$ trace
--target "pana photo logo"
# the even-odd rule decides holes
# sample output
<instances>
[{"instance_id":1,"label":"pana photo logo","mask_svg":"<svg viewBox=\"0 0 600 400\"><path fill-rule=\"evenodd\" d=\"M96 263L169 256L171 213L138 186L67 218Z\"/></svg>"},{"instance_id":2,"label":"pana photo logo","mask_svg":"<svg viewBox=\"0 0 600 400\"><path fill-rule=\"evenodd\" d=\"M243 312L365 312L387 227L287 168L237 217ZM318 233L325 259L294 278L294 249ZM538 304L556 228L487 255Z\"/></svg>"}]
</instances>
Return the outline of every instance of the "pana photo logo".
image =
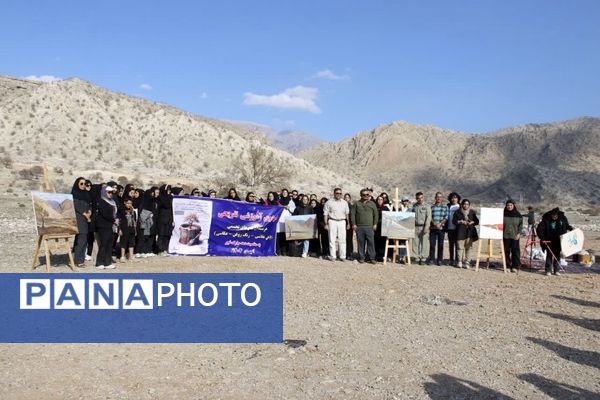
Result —
<instances>
[{"instance_id":1,"label":"pana photo logo","mask_svg":"<svg viewBox=\"0 0 600 400\"><path fill-rule=\"evenodd\" d=\"M0 342L107 342L154 343L233 342L238 343L283 342L283 305L282 274L179 274L164 274L105 274L2 274L0 281L0 309L5 328L0 333Z\"/></svg>"},{"instance_id":2,"label":"pana photo logo","mask_svg":"<svg viewBox=\"0 0 600 400\"><path fill-rule=\"evenodd\" d=\"M147 279L20 279L20 309L113 309L153 309L157 307L170 306L174 305L178 307L189 306L213 307L220 301L224 301L228 307L233 307L235 301L247 307L257 306L261 300L261 289L256 283L222 282L215 284L210 282L200 283L191 282L185 283L158 282ZM220 294L220 288L226 288L225 295Z\"/></svg>"}]
</instances>

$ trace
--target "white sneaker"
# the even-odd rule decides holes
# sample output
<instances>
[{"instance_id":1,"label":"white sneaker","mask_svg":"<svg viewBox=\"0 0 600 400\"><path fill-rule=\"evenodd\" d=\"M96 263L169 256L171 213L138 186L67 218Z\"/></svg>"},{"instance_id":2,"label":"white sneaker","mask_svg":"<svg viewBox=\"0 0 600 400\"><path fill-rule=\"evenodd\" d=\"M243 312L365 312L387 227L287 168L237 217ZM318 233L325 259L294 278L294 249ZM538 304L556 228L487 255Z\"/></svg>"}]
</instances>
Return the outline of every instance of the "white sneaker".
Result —
<instances>
[{"instance_id":1,"label":"white sneaker","mask_svg":"<svg viewBox=\"0 0 600 400\"><path fill-rule=\"evenodd\" d=\"M98 265L94 267L97 269L105 269L105 266L101 265Z\"/></svg>"},{"instance_id":2,"label":"white sneaker","mask_svg":"<svg viewBox=\"0 0 600 400\"><path fill-rule=\"evenodd\" d=\"M91 261L92 259L92 257L88 255L86 255L85 258L86 261Z\"/></svg>"},{"instance_id":3,"label":"white sneaker","mask_svg":"<svg viewBox=\"0 0 600 400\"><path fill-rule=\"evenodd\" d=\"M307 258L307 254L304 253L300 256L303 258Z\"/></svg>"},{"instance_id":4,"label":"white sneaker","mask_svg":"<svg viewBox=\"0 0 600 400\"><path fill-rule=\"evenodd\" d=\"M463 264L460 260L457 265L457 268L462 268L463 266Z\"/></svg>"},{"instance_id":5,"label":"white sneaker","mask_svg":"<svg viewBox=\"0 0 600 400\"><path fill-rule=\"evenodd\" d=\"M111 264L107 266L104 266L104 269L115 269L116 267L116 265L112 264Z\"/></svg>"},{"instance_id":6,"label":"white sneaker","mask_svg":"<svg viewBox=\"0 0 600 400\"><path fill-rule=\"evenodd\" d=\"M125 257L121 257L119 260L119 262L123 263L126 262L126 258Z\"/></svg>"},{"instance_id":7,"label":"white sneaker","mask_svg":"<svg viewBox=\"0 0 600 400\"><path fill-rule=\"evenodd\" d=\"M146 257L153 257L157 255L153 253L152 253L148 253L147 252Z\"/></svg>"},{"instance_id":8,"label":"white sneaker","mask_svg":"<svg viewBox=\"0 0 600 400\"><path fill-rule=\"evenodd\" d=\"M143 255L139 253L137 253L133 256L136 258L141 258Z\"/></svg>"}]
</instances>

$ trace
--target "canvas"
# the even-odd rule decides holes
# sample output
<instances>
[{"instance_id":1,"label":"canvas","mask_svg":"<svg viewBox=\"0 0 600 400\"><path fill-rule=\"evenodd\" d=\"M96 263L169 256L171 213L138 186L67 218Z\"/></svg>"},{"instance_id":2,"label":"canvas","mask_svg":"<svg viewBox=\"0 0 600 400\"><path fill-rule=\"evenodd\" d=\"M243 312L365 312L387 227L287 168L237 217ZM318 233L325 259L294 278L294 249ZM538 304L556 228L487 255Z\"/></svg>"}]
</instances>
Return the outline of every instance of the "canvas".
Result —
<instances>
[{"instance_id":1,"label":"canvas","mask_svg":"<svg viewBox=\"0 0 600 400\"><path fill-rule=\"evenodd\" d=\"M575 229L565 234L561 235L561 251L564 257L568 257L583 250L584 242L584 235L582 229Z\"/></svg>"},{"instance_id":2,"label":"canvas","mask_svg":"<svg viewBox=\"0 0 600 400\"><path fill-rule=\"evenodd\" d=\"M32 192L32 198L37 228L38 235L48 235L69 236L78 234L78 229L74 206L73 197L71 194L39 192Z\"/></svg>"},{"instance_id":3,"label":"canvas","mask_svg":"<svg viewBox=\"0 0 600 400\"><path fill-rule=\"evenodd\" d=\"M415 213L411 212L402 212L382 211L382 236L394 239L405 239L414 237L415 225Z\"/></svg>"},{"instance_id":4,"label":"canvas","mask_svg":"<svg viewBox=\"0 0 600 400\"><path fill-rule=\"evenodd\" d=\"M503 208L486 208L481 208L480 223L480 232L479 237L482 239L497 239L501 240L503 237L503 228L504 212Z\"/></svg>"},{"instance_id":5,"label":"canvas","mask_svg":"<svg viewBox=\"0 0 600 400\"><path fill-rule=\"evenodd\" d=\"M311 214L307 215L290 216L285 219L285 228L286 240L308 240L317 238L317 229L316 214Z\"/></svg>"}]
</instances>

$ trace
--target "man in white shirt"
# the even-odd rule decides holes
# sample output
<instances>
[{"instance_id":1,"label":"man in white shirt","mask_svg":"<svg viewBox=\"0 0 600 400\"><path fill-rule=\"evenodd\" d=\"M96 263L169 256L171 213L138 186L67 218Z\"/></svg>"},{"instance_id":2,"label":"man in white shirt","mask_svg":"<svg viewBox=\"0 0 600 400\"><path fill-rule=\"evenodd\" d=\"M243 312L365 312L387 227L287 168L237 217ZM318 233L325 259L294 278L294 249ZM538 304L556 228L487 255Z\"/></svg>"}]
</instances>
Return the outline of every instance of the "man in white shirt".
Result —
<instances>
[{"instance_id":1,"label":"man in white shirt","mask_svg":"<svg viewBox=\"0 0 600 400\"><path fill-rule=\"evenodd\" d=\"M334 198L327 201L324 206L324 217L325 227L329 232L329 240L330 254L329 259L333 262L336 258L336 240L338 241L339 247L339 257L341 261L345 261L346 257L346 230L349 229L348 219L349 211L348 203L342 199L342 192L341 188L334 188Z\"/></svg>"}]
</instances>

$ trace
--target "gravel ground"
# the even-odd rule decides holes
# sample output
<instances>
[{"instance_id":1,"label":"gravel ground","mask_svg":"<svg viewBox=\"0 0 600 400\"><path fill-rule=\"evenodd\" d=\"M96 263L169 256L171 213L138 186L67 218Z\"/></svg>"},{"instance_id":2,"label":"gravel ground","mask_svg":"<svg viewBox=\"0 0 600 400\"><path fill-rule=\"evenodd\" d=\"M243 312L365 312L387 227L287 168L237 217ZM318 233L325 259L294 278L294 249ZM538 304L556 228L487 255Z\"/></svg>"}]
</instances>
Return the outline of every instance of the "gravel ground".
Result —
<instances>
[{"instance_id":1,"label":"gravel ground","mask_svg":"<svg viewBox=\"0 0 600 400\"><path fill-rule=\"evenodd\" d=\"M600 268L597 264L583 272L548 278L534 271L507 275L495 270L468 271L445 267L358 264L294 258L155 257L138 262L119 264L117 272L284 272L284 336L289 344L0 344L0 399L56 398L197 399L279 398L284 399L322 398L326 399L487 398L537 399L542 398L600 398ZM0 207L1 272L29 272L35 236L30 202L10 199ZM52 272L67 272L65 265L57 265ZM88 266L84 272L98 272Z\"/></svg>"}]
</instances>

